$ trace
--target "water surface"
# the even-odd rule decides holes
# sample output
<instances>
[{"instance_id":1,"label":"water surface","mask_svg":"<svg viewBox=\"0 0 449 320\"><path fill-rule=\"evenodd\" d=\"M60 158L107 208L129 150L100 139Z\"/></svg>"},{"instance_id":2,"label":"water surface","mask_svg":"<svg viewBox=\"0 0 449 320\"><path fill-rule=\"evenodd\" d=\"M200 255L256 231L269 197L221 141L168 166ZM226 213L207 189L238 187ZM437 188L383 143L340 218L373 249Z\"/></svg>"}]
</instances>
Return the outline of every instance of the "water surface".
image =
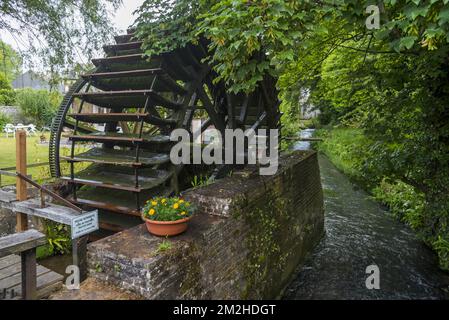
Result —
<instances>
[{"instance_id":1,"label":"water surface","mask_svg":"<svg viewBox=\"0 0 449 320\"><path fill-rule=\"evenodd\" d=\"M436 255L418 239L416 235L409 227L393 218L389 212L370 198L368 194L351 183L347 177L337 170L327 158L320 155L319 160L325 200L325 226L326 234L320 243L309 257L287 289L284 296L285 299L441 299L448 298L449 276L438 268ZM365 283L367 278L366 269L368 265L377 265L380 271L380 290L367 290Z\"/></svg>"}]
</instances>

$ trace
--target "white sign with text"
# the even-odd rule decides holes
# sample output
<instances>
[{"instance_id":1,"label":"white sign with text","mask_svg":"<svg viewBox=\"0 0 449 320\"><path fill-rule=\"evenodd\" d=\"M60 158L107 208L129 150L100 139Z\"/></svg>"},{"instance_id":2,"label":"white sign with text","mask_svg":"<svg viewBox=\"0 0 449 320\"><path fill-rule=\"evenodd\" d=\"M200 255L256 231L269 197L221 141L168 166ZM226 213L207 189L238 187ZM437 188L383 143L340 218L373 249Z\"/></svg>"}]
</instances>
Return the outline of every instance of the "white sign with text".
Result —
<instances>
[{"instance_id":1,"label":"white sign with text","mask_svg":"<svg viewBox=\"0 0 449 320\"><path fill-rule=\"evenodd\" d=\"M71 226L72 239L78 238L82 236L86 235L99 229L98 214L98 209L75 217L72 219Z\"/></svg>"}]
</instances>

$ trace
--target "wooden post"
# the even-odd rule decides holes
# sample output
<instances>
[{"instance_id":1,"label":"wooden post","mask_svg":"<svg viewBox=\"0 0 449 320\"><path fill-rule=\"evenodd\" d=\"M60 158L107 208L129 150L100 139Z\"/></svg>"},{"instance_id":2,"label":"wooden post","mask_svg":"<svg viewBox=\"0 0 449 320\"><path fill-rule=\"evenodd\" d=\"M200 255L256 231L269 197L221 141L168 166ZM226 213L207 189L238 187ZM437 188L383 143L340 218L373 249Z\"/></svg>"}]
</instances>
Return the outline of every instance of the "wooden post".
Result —
<instances>
[{"instance_id":1,"label":"wooden post","mask_svg":"<svg viewBox=\"0 0 449 320\"><path fill-rule=\"evenodd\" d=\"M27 169L26 165L27 161L26 154L26 131L21 130L16 133L16 171L26 176L27 174ZM27 200L27 183L23 180L17 177L16 184L16 192L18 201L23 201ZM17 220L16 227L17 232L27 231L28 227L28 222L27 215L22 213L17 213L16 220Z\"/></svg>"},{"instance_id":2,"label":"wooden post","mask_svg":"<svg viewBox=\"0 0 449 320\"><path fill-rule=\"evenodd\" d=\"M21 253L22 282L22 300L35 300L37 295L36 292L37 279L36 252L36 248L32 248Z\"/></svg>"},{"instance_id":3,"label":"wooden post","mask_svg":"<svg viewBox=\"0 0 449 320\"><path fill-rule=\"evenodd\" d=\"M87 248L88 236L82 236L82 237L74 239L72 239L72 264L78 266L80 273L80 282L83 282L87 277Z\"/></svg>"}]
</instances>

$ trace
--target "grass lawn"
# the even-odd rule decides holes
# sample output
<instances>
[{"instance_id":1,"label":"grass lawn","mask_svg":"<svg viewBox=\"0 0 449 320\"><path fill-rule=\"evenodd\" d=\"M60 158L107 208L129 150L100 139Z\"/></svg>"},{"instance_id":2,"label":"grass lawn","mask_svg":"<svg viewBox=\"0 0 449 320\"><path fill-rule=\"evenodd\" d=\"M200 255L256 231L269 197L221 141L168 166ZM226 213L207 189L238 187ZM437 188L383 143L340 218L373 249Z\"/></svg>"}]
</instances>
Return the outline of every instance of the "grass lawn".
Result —
<instances>
[{"instance_id":1,"label":"grass lawn","mask_svg":"<svg viewBox=\"0 0 449 320\"><path fill-rule=\"evenodd\" d=\"M48 151L49 153L48 145L39 145L40 137L36 136L37 137L27 137L27 164L43 163L48 162ZM13 167L16 165L16 154L15 139L11 137L7 138L3 135L0 138L0 168ZM40 182L45 179L50 177L48 166L42 166L44 167L30 168L27 173L32 176L33 180ZM2 186L16 183L14 177L2 176L1 184ZM49 133L45 134L48 142L49 137Z\"/></svg>"}]
</instances>

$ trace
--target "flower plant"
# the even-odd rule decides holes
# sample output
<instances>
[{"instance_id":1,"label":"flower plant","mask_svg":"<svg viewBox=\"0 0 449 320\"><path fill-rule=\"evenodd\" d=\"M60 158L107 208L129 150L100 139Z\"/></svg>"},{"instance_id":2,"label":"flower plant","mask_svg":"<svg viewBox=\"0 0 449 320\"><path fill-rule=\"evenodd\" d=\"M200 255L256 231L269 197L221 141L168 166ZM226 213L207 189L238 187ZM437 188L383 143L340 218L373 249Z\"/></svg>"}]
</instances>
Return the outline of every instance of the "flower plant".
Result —
<instances>
[{"instance_id":1,"label":"flower plant","mask_svg":"<svg viewBox=\"0 0 449 320\"><path fill-rule=\"evenodd\" d=\"M143 208L142 212L142 216L148 220L161 221L175 221L193 216L194 209L192 205L188 202L178 197L162 198L164 197L156 197L148 200Z\"/></svg>"}]
</instances>

